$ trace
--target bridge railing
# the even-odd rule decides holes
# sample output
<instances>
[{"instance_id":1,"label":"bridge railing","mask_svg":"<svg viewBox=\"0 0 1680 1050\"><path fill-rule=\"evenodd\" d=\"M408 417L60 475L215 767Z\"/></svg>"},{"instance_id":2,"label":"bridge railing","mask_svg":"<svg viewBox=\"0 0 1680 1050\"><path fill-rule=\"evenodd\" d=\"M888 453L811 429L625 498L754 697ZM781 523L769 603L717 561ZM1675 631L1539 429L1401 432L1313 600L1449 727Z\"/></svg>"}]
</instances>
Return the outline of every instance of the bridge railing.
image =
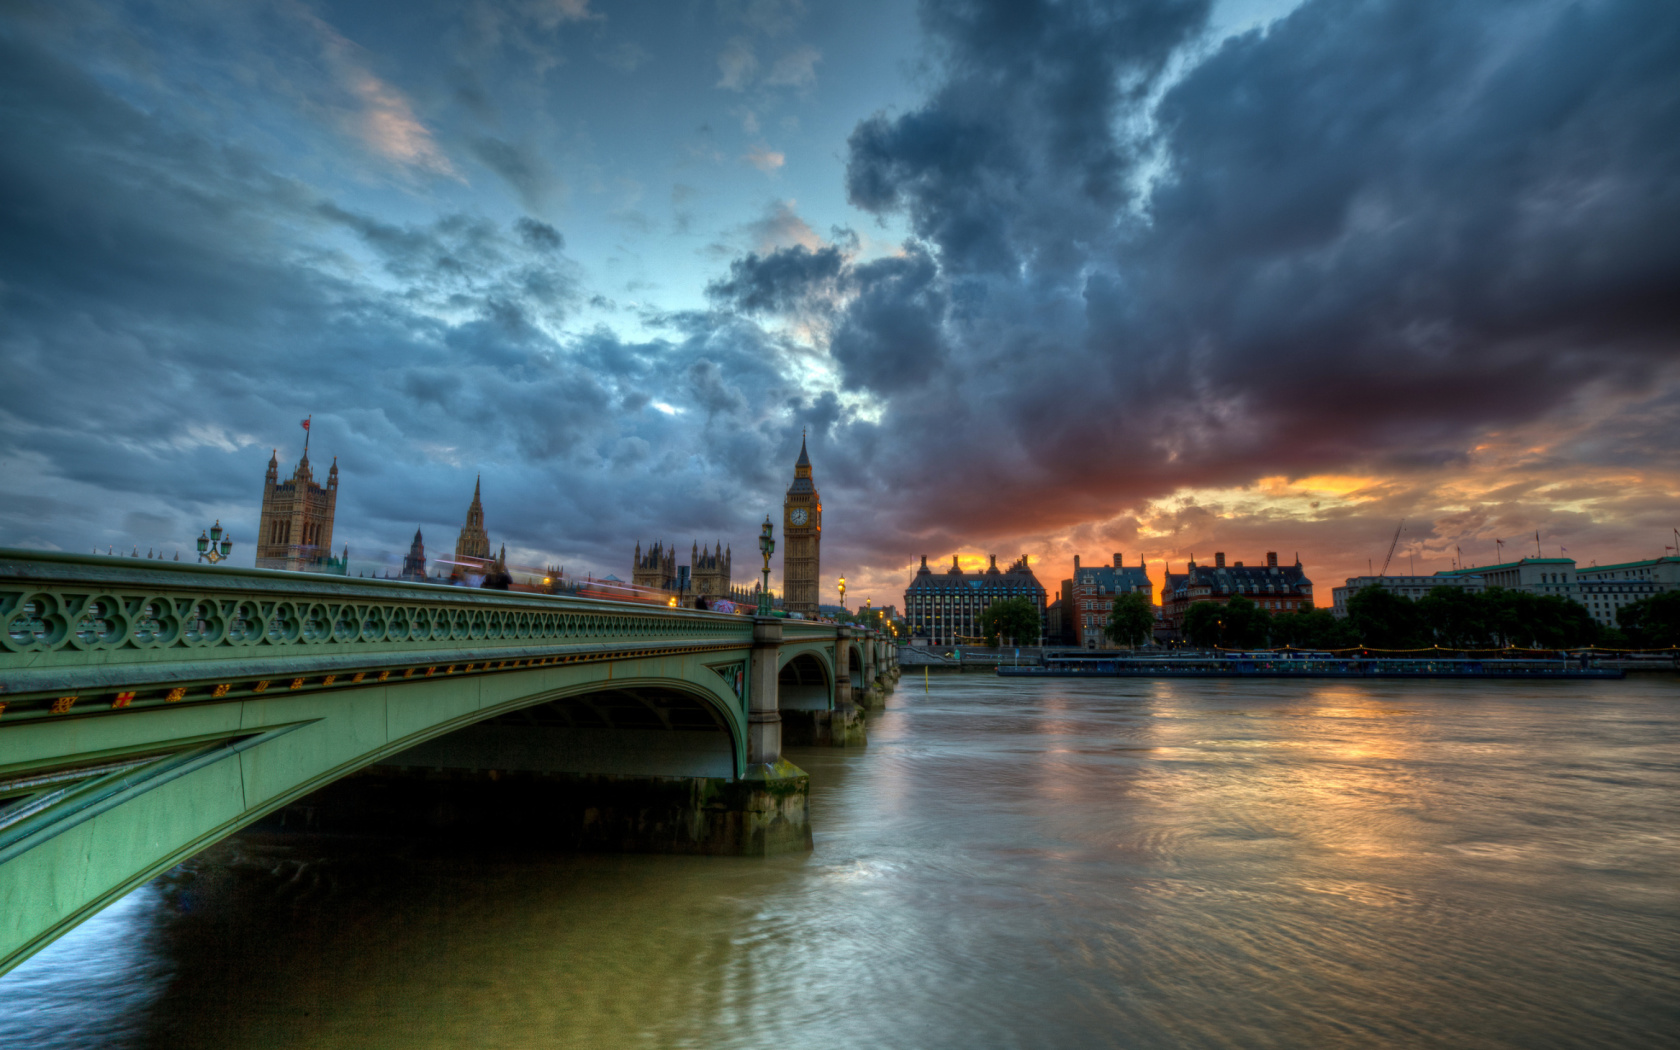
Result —
<instances>
[{"instance_id":1,"label":"bridge railing","mask_svg":"<svg viewBox=\"0 0 1680 1050\"><path fill-rule=\"evenodd\" d=\"M573 597L310 574L158 562L137 565L132 559L0 549L0 718L64 713L93 693L103 705L177 702L209 689L218 699L240 689L359 684L371 676L477 672L537 660L558 662L705 649L751 647L752 621L747 617ZM156 688L101 695L100 686L146 680Z\"/></svg>"}]
</instances>

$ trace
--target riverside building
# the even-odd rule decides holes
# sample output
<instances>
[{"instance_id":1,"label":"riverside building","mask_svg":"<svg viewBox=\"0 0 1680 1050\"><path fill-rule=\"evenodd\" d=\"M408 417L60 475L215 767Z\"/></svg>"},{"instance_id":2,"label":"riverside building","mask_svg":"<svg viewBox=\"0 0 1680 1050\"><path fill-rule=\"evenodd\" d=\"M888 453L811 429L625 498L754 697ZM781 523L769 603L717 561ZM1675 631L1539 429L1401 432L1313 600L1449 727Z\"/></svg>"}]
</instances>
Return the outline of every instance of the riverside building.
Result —
<instances>
[{"instance_id":1,"label":"riverside building","mask_svg":"<svg viewBox=\"0 0 1680 1050\"><path fill-rule=\"evenodd\" d=\"M1506 563L1439 572L1432 576L1354 577L1333 591L1335 616L1346 617L1348 600L1362 588L1379 584L1400 595L1417 601L1437 586L1457 586L1474 593L1493 587L1544 596L1556 596L1582 604L1599 624L1609 627L1619 626L1619 611L1628 604L1668 590L1680 589L1680 557L1666 557L1602 566L1579 567L1574 559L1533 557Z\"/></svg>"},{"instance_id":2,"label":"riverside building","mask_svg":"<svg viewBox=\"0 0 1680 1050\"><path fill-rule=\"evenodd\" d=\"M1023 555L1006 570L998 569L996 555L990 556L988 568L970 574L961 569L955 556L949 569L936 573L927 565L927 555L922 555L920 566L905 593L905 620L912 639L926 638L933 646L962 644L981 635L980 614L994 601L1007 598L1024 597L1032 601L1039 615L1041 636L1031 639L1017 639L1019 644L1035 645L1042 644L1046 613L1046 592L1030 568L1027 556Z\"/></svg>"},{"instance_id":3,"label":"riverside building","mask_svg":"<svg viewBox=\"0 0 1680 1050\"><path fill-rule=\"evenodd\" d=\"M1653 559L1602 566L1595 565L1576 569L1577 589L1576 600L1582 603L1596 620L1604 626L1619 626L1618 616L1621 608L1628 604L1662 592L1680 589L1680 557L1663 557Z\"/></svg>"},{"instance_id":4,"label":"riverside building","mask_svg":"<svg viewBox=\"0 0 1680 1050\"><path fill-rule=\"evenodd\" d=\"M1238 596L1248 598L1272 615L1290 612L1312 604L1312 583L1305 575L1299 559L1292 565L1280 565L1276 552L1267 552L1265 565L1246 566L1239 561L1227 566L1224 552L1217 552L1213 566L1197 565L1192 559L1183 575L1168 572L1162 598L1163 618L1172 636L1181 637L1184 618L1191 606L1200 602L1212 601L1224 604Z\"/></svg>"},{"instance_id":5,"label":"riverside building","mask_svg":"<svg viewBox=\"0 0 1680 1050\"><path fill-rule=\"evenodd\" d=\"M1455 577L1479 576L1488 588L1496 587L1539 595L1552 595L1578 601L1576 562L1571 558L1526 557L1513 562L1443 571L1436 573L1435 578L1445 581Z\"/></svg>"},{"instance_id":6,"label":"riverside building","mask_svg":"<svg viewBox=\"0 0 1680 1050\"><path fill-rule=\"evenodd\" d=\"M1479 593L1486 588L1485 580L1473 570L1469 574L1449 576L1437 575L1427 576L1405 575L1348 577L1344 586L1332 588L1332 614L1338 618L1346 618L1348 601L1361 590L1373 586L1381 586L1398 595L1415 601L1424 597L1434 588L1443 586L1456 587L1468 593Z\"/></svg>"},{"instance_id":7,"label":"riverside building","mask_svg":"<svg viewBox=\"0 0 1680 1050\"><path fill-rule=\"evenodd\" d=\"M1120 648L1105 633L1114 602L1123 594L1141 592L1152 600L1153 588L1144 563L1131 567L1124 566L1122 553L1114 553L1111 565L1082 566L1079 555L1074 556L1074 572L1071 580L1063 581L1060 638L1072 635L1072 643L1086 649Z\"/></svg>"}]
</instances>

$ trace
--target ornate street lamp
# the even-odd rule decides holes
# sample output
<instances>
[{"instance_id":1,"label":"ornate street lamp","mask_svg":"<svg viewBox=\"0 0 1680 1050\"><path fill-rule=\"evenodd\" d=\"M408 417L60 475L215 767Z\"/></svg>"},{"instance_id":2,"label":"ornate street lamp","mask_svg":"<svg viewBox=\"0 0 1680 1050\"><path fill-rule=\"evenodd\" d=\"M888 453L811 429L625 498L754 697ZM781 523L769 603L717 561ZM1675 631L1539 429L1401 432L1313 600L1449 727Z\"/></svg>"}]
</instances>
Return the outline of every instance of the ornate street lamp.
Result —
<instances>
[{"instance_id":1,"label":"ornate street lamp","mask_svg":"<svg viewBox=\"0 0 1680 1050\"><path fill-rule=\"evenodd\" d=\"M758 601L758 614L764 616L772 615L772 607L768 583L771 556L776 547L773 537L773 524L767 514L759 539L759 546L763 556L763 582Z\"/></svg>"},{"instance_id":2,"label":"ornate street lamp","mask_svg":"<svg viewBox=\"0 0 1680 1050\"><path fill-rule=\"evenodd\" d=\"M841 610L845 611L845 600L846 582L845 578L842 574L838 580L838 588Z\"/></svg>"},{"instance_id":3,"label":"ornate street lamp","mask_svg":"<svg viewBox=\"0 0 1680 1050\"><path fill-rule=\"evenodd\" d=\"M215 564L229 557L233 544L230 538L225 538L218 519L206 536L202 531L196 542L199 560Z\"/></svg>"}]
</instances>

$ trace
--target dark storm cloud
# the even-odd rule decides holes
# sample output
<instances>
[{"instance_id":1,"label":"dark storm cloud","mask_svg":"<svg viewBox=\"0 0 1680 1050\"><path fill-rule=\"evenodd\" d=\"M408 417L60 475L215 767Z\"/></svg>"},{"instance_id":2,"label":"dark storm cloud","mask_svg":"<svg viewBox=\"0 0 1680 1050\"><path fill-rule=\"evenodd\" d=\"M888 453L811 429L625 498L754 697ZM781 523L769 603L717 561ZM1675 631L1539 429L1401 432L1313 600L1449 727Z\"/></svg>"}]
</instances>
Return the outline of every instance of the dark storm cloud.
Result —
<instances>
[{"instance_id":1,"label":"dark storm cloud","mask_svg":"<svg viewBox=\"0 0 1680 1050\"><path fill-rule=\"evenodd\" d=\"M1205 4L926 3L941 77L919 108L865 119L850 137L847 189L859 207L907 216L933 271L907 261L845 276L856 284L831 346L847 382L879 394L893 440L877 473L917 496L904 523L913 531L954 519L995 534L1065 527L1183 486L1239 484L1258 476L1369 465L1409 471L1454 462L1481 431L1540 420L1590 393L1674 388L1680 327L1680 126L1680 7L1645 3L1467 5L1443 2L1309 2L1269 28L1228 40L1169 86L1162 78L1202 27ZM1672 446L1658 431L1639 437L1653 450Z\"/></svg>"},{"instance_id":2,"label":"dark storm cloud","mask_svg":"<svg viewBox=\"0 0 1680 1050\"><path fill-rule=\"evenodd\" d=\"M258 480L274 445L290 471L302 439L297 420L312 414L316 471L336 455L343 475L337 537L360 559L400 553L419 520L436 546L460 520L475 473L483 471L492 532L511 547L618 568L637 536L752 531L758 508L775 498L767 464L790 460L798 445L781 345L750 323L724 315L675 315L661 320L671 336L632 343L604 329L565 338L554 334L581 297L560 229L528 217L508 223L454 212L411 223L376 218L275 173L261 156L215 140L188 105L133 105L52 47L20 31L0 38L0 294L1 456L9 481L56 493L50 502L8 492L0 519L0 542L88 546L182 543L215 516L247 538L254 528Z\"/></svg>"},{"instance_id":3,"label":"dark storm cloud","mask_svg":"<svg viewBox=\"0 0 1680 1050\"><path fill-rule=\"evenodd\" d=\"M547 224L527 217L518 220L515 226L527 247L537 250L556 253L564 248L564 239L558 230Z\"/></svg>"},{"instance_id":4,"label":"dark storm cloud","mask_svg":"<svg viewBox=\"0 0 1680 1050\"><path fill-rule=\"evenodd\" d=\"M914 251L905 256L882 259L855 267L850 277L858 289L831 341L831 352L840 366L845 386L889 393L918 385L943 364L948 354L942 322L948 307L945 290L932 259L925 252Z\"/></svg>"},{"instance_id":5,"label":"dark storm cloud","mask_svg":"<svg viewBox=\"0 0 1680 1050\"><path fill-rule=\"evenodd\" d=\"M1157 0L1149 3L933 2L923 4L923 24L940 44L946 79L922 107L894 118L878 115L859 124L851 136L846 188L855 204L875 212L905 209L918 236L939 245L943 265L952 272L1008 272L1023 264L1052 265L1076 262L1078 249L1113 227L1131 193L1126 181L1140 155L1116 133L1128 106L1141 102L1172 55L1202 27L1209 5L1203 0Z\"/></svg>"},{"instance_id":6,"label":"dark storm cloud","mask_svg":"<svg viewBox=\"0 0 1680 1050\"><path fill-rule=\"evenodd\" d=\"M729 277L709 283L707 292L714 300L747 314L792 313L803 307L810 298L826 289L832 290L845 262L841 249L832 245L813 250L801 245L760 254L752 253L731 263Z\"/></svg>"}]
</instances>

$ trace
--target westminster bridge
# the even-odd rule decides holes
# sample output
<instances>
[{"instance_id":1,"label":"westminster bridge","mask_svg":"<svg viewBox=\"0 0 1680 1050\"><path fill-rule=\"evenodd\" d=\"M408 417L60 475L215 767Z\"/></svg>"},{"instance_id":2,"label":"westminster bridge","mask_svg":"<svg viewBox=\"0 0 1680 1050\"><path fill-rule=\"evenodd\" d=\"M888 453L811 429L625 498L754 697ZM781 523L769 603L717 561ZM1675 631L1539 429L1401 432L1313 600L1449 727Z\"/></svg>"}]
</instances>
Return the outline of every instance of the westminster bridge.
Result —
<instances>
[{"instance_id":1,"label":"westminster bridge","mask_svg":"<svg viewBox=\"0 0 1680 1050\"><path fill-rule=\"evenodd\" d=\"M781 756L784 731L791 744L862 744L860 708L879 704L897 676L896 648L871 631L830 624L529 593L0 549L0 974L150 878L260 818L333 807L336 792L375 782L379 799L437 801L439 791L463 791L494 810L523 809L517 830L596 848L759 854L810 848L806 776Z\"/></svg>"}]
</instances>

